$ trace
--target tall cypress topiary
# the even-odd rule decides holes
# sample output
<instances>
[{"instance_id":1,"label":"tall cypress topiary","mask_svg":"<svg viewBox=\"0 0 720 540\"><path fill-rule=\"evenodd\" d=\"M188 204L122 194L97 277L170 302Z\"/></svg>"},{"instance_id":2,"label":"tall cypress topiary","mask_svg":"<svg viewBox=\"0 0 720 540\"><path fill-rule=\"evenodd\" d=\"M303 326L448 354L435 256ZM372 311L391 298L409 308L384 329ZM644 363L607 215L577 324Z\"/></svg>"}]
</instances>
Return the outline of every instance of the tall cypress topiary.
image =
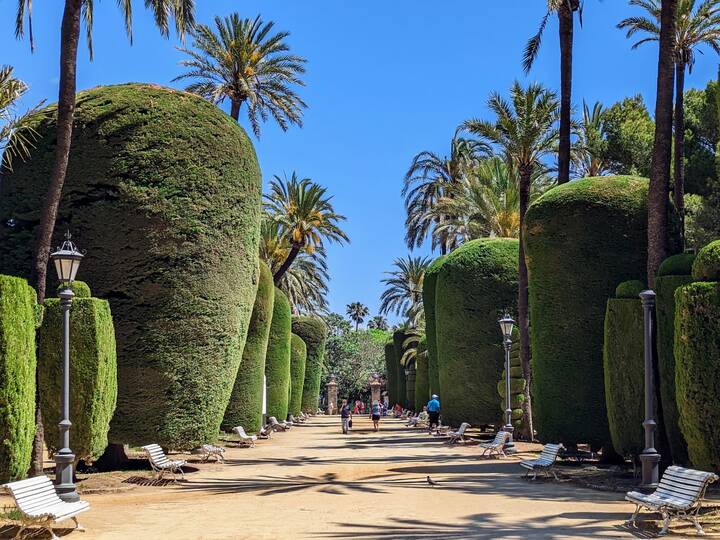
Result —
<instances>
[{"instance_id":1,"label":"tall cypress topiary","mask_svg":"<svg viewBox=\"0 0 720 540\"><path fill-rule=\"evenodd\" d=\"M307 350L305 342L296 334L291 334L291 385L289 407L289 413L295 416L299 415L302 409L302 397L306 366Z\"/></svg>"},{"instance_id":2,"label":"tall cypress topiary","mask_svg":"<svg viewBox=\"0 0 720 540\"><path fill-rule=\"evenodd\" d=\"M423 280L423 306L425 317L428 358L428 382L430 394L441 394L438 364L435 308L436 310L436 286L439 273L446 256L440 256L429 265L425 272Z\"/></svg>"},{"instance_id":3,"label":"tall cypress topiary","mask_svg":"<svg viewBox=\"0 0 720 540\"><path fill-rule=\"evenodd\" d=\"M261 429L264 386L265 362L272 316L274 297L274 286L272 273L265 262L260 261L259 268L259 277L256 295L241 363L235 381L230 400L226 409L222 425L223 429L230 430L236 426L242 426L247 432L256 432Z\"/></svg>"},{"instance_id":4,"label":"tall cypress topiary","mask_svg":"<svg viewBox=\"0 0 720 540\"><path fill-rule=\"evenodd\" d=\"M317 412L320 393L320 384L324 360L325 344L327 337L327 325L321 320L314 317L293 317L292 326L292 332L296 334L305 342L307 349L305 376L303 385L302 410L308 413L313 413Z\"/></svg>"},{"instance_id":5,"label":"tall cypress topiary","mask_svg":"<svg viewBox=\"0 0 720 540\"><path fill-rule=\"evenodd\" d=\"M497 384L502 372L504 357L502 339L497 320L505 309L513 311L517 303L518 287L518 240L494 238L474 240L466 243L448 255L440 270L437 282L436 327L440 382L443 392L440 396L443 421L456 426L465 421L475 425L494 424L502 420L498 407Z\"/></svg>"},{"instance_id":6,"label":"tall cypress topiary","mask_svg":"<svg viewBox=\"0 0 720 540\"><path fill-rule=\"evenodd\" d=\"M393 334L393 349L395 353L394 365L396 374L397 395L396 396L395 402L400 404L404 408L408 407L407 398L407 381L405 373L405 368L400 362L405 350L403 344L408 335L405 330L396 330Z\"/></svg>"},{"instance_id":7,"label":"tall cypress topiary","mask_svg":"<svg viewBox=\"0 0 720 540\"><path fill-rule=\"evenodd\" d=\"M386 389L388 393L388 399L391 406L397 402L397 397L398 393L397 386L397 376L396 357L393 338L389 338L384 347L384 351L386 371Z\"/></svg>"},{"instance_id":8,"label":"tall cypress topiary","mask_svg":"<svg viewBox=\"0 0 720 540\"><path fill-rule=\"evenodd\" d=\"M88 251L81 270L99 297L110 300L116 327L119 389L117 411L111 424L110 440L114 443L146 444L149 440L171 448L191 448L216 438L238 372L254 299L257 275L261 190L260 173L252 143L238 123L200 96L152 85L130 84L92 89L78 94L71 153L58 219L58 236L68 228L76 233L78 244ZM26 276L31 273L33 239L54 158L56 135L55 105L34 117L33 126L38 135L28 160L1 174L0 220L17 219L15 228L0 227L0 243L4 249L0 269Z\"/></svg>"},{"instance_id":9,"label":"tall cypress topiary","mask_svg":"<svg viewBox=\"0 0 720 540\"><path fill-rule=\"evenodd\" d=\"M19 479L24 477L30 465L33 438L35 431L36 354L35 343L35 332L38 312L35 292L24 279L4 275L0 275L0 483Z\"/></svg>"},{"instance_id":10,"label":"tall cypress topiary","mask_svg":"<svg viewBox=\"0 0 720 540\"><path fill-rule=\"evenodd\" d=\"M692 275L696 282L678 288L675 293L676 304L674 346L676 378L676 395L680 426L686 442L690 460L695 467L705 470L720 471L720 410L717 405L720 401L720 315L720 239L709 244L699 252L693 264Z\"/></svg>"},{"instance_id":11,"label":"tall cypress topiary","mask_svg":"<svg viewBox=\"0 0 720 540\"><path fill-rule=\"evenodd\" d=\"M529 281L533 385L533 415L540 440L571 444L586 442L597 448L610 441L605 400L603 368L603 326L607 300L613 296L617 284L644 274L647 255L647 180L633 177L603 177L583 179L552 188L531 205L526 216L525 233Z\"/></svg>"},{"instance_id":12,"label":"tall cypress topiary","mask_svg":"<svg viewBox=\"0 0 720 540\"><path fill-rule=\"evenodd\" d=\"M291 307L288 299L284 292L276 287L274 295L273 315L271 321L265 366L265 370L267 390L267 417L273 416L282 421L286 419L288 412L288 401L290 389L291 331L292 320Z\"/></svg>"},{"instance_id":13,"label":"tall cypress topiary","mask_svg":"<svg viewBox=\"0 0 720 540\"><path fill-rule=\"evenodd\" d=\"M72 447L77 459L92 461L101 456L108 443L108 434L117 399L117 360L114 327L108 301L91 297L86 284L75 283L73 289L77 296L73 301L70 320L71 397ZM55 427L60 422L62 379L62 348L63 326L62 313L59 298L47 298L44 304L44 317L39 332L38 361L41 404L46 431L45 442L52 451L57 450L59 441Z\"/></svg>"},{"instance_id":14,"label":"tall cypress topiary","mask_svg":"<svg viewBox=\"0 0 720 540\"><path fill-rule=\"evenodd\" d=\"M423 336L418 345L416 360L415 396L414 408L417 412L422 411L422 407L427 404L430 396L428 376L428 363L427 340L426 336Z\"/></svg>"}]
</instances>

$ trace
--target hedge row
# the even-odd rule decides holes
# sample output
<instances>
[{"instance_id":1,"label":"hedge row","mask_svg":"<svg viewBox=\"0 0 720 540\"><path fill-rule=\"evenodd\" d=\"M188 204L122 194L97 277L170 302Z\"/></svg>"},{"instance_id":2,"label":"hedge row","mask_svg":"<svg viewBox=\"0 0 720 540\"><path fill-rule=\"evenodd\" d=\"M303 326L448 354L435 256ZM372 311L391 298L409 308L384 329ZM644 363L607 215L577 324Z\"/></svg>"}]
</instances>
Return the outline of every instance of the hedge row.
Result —
<instances>
[{"instance_id":1,"label":"hedge row","mask_svg":"<svg viewBox=\"0 0 720 540\"><path fill-rule=\"evenodd\" d=\"M395 403L400 403L404 408L408 407L407 396L407 379L405 373L405 367L401 365L400 361L405 351L403 344L408 335L406 331L401 329L395 331L392 336L393 340L393 349L395 353L395 359L394 364L396 375L397 393ZM395 404L392 402L391 406Z\"/></svg>"},{"instance_id":2,"label":"hedge row","mask_svg":"<svg viewBox=\"0 0 720 540\"><path fill-rule=\"evenodd\" d=\"M427 339L424 335L418 345L415 367L415 393L414 410L418 412L422 410L423 406L429 401L430 395L428 375L428 362Z\"/></svg>"},{"instance_id":3,"label":"hedge row","mask_svg":"<svg viewBox=\"0 0 720 540\"><path fill-rule=\"evenodd\" d=\"M292 332L296 334L305 342L307 349L305 376L302 399L302 411L309 413L315 413L318 407L320 392L320 384L324 359L325 345L327 334L327 325L319 319L308 317L297 317L292 319Z\"/></svg>"},{"instance_id":4,"label":"hedge row","mask_svg":"<svg viewBox=\"0 0 720 540\"><path fill-rule=\"evenodd\" d=\"M423 304L425 317L428 355L428 381L430 394L436 394L441 395L440 381L439 376L439 363L437 351L436 308L436 295L437 279L443 263L446 257L442 256L434 260L426 269L423 281Z\"/></svg>"},{"instance_id":5,"label":"hedge row","mask_svg":"<svg viewBox=\"0 0 720 540\"><path fill-rule=\"evenodd\" d=\"M290 384L289 413L295 416L299 416L302 409L302 398L306 367L307 349L305 342L296 334L291 334L291 377Z\"/></svg>"},{"instance_id":6,"label":"hedge row","mask_svg":"<svg viewBox=\"0 0 720 540\"><path fill-rule=\"evenodd\" d=\"M265 371L267 391L266 398L266 413L268 417L272 416L281 421L285 420L288 414L288 401L290 392L291 356L291 336L292 316L290 303L284 292L276 287L274 297L273 314L271 322L265 365Z\"/></svg>"},{"instance_id":7,"label":"hedge row","mask_svg":"<svg viewBox=\"0 0 720 540\"><path fill-rule=\"evenodd\" d=\"M386 371L386 390L388 393L388 400L391 406L398 402L397 378L398 374L396 365L397 359L395 351L393 338L389 338L384 347L384 352Z\"/></svg>"}]
</instances>

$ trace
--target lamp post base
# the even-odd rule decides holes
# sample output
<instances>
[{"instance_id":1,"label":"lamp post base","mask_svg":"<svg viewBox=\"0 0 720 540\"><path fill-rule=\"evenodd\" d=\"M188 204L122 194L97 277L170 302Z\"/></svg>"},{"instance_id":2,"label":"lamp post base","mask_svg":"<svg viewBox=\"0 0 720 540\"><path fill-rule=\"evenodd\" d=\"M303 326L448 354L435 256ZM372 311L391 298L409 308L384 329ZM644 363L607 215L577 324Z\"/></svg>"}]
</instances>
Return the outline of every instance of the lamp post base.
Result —
<instances>
[{"instance_id":1,"label":"lamp post base","mask_svg":"<svg viewBox=\"0 0 720 540\"><path fill-rule=\"evenodd\" d=\"M504 431L510 433L508 440L504 445L503 450L505 454L516 454L517 450L514 444L513 435L514 431L514 427L510 424L506 424L502 429Z\"/></svg>"},{"instance_id":2,"label":"lamp post base","mask_svg":"<svg viewBox=\"0 0 720 540\"><path fill-rule=\"evenodd\" d=\"M55 455L56 469L56 473L55 488L59 498L66 502L76 502L80 500L73 479L73 471L75 456L71 453L64 452L61 450Z\"/></svg>"},{"instance_id":3,"label":"lamp post base","mask_svg":"<svg viewBox=\"0 0 720 540\"><path fill-rule=\"evenodd\" d=\"M659 464L661 457L654 448L650 448L644 450L639 456L642 468L642 482L641 487L646 488L656 488L659 481Z\"/></svg>"}]
</instances>

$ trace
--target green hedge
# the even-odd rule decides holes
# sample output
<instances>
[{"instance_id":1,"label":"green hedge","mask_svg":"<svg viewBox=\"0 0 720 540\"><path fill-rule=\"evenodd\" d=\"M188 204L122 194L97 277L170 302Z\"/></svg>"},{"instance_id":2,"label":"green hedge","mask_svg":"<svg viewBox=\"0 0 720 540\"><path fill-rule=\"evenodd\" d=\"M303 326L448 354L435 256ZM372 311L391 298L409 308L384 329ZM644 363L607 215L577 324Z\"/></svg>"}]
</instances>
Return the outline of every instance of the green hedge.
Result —
<instances>
[{"instance_id":1,"label":"green hedge","mask_svg":"<svg viewBox=\"0 0 720 540\"><path fill-rule=\"evenodd\" d=\"M715 241L702 248L693 262L692 273L696 280L711 282L720 281L720 241Z\"/></svg>"},{"instance_id":2,"label":"green hedge","mask_svg":"<svg viewBox=\"0 0 720 540\"><path fill-rule=\"evenodd\" d=\"M674 346L676 368L676 396L681 430L686 441L690 460L695 467L707 470L720 471L720 409L718 405L720 401L720 349L720 281L699 281L676 289L675 335ZM720 241L715 241L700 251L693 266L693 276L696 280L707 274L707 267L697 260L708 261L706 250L714 254L720 247Z\"/></svg>"},{"instance_id":3,"label":"green hedge","mask_svg":"<svg viewBox=\"0 0 720 540\"><path fill-rule=\"evenodd\" d=\"M436 287L438 274L447 256L440 256L431 263L427 268L424 275L423 284L423 305L425 317L428 357L428 381L430 394L436 394L441 395L437 351L436 324L435 310L436 308Z\"/></svg>"},{"instance_id":4,"label":"green hedge","mask_svg":"<svg viewBox=\"0 0 720 540\"><path fill-rule=\"evenodd\" d=\"M117 399L117 358L114 328L109 303L105 300L89 297L74 298L70 313L70 392L71 400L70 417L72 422L71 445L77 459L92 461L101 456L108 443L108 434ZM41 405L45 430L45 441L49 449L56 451L59 443L57 426L61 418L62 364L62 343L63 329L62 312L58 298L49 298L45 301L44 320L39 330L38 361Z\"/></svg>"},{"instance_id":5,"label":"green hedge","mask_svg":"<svg viewBox=\"0 0 720 540\"><path fill-rule=\"evenodd\" d=\"M99 297L111 301L118 348L118 408L111 424L110 440L114 443L144 444L155 442L172 449L191 448L215 439L236 378L254 300L261 205L261 177L252 143L240 125L207 100L193 94L152 85L129 84L97 88L78 93L72 145L53 246L58 244L66 228L76 233L76 241L87 253L80 271ZM33 125L38 135L28 161L16 160L13 172L2 174L3 195L0 199L0 223L15 217L16 227L0 227L0 271L28 277L32 269L32 250L41 208L53 164L56 138L56 106L50 106L34 117Z\"/></svg>"},{"instance_id":6,"label":"green hedge","mask_svg":"<svg viewBox=\"0 0 720 540\"><path fill-rule=\"evenodd\" d=\"M75 294L75 298L87 298L91 297L91 292L89 287L86 282L80 281L74 281L70 286L70 288L73 292ZM60 291L65 289L65 286L61 284L56 288L56 292L58 295Z\"/></svg>"},{"instance_id":7,"label":"green hedge","mask_svg":"<svg viewBox=\"0 0 720 540\"><path fill-rule=\"evenodd\" d=\"M393 334L393 349L395 353L395 358L394 365L396 373L397 394L395 402L400 404L402 407L406 408L410 405L407 402L407 379L405 373L405 368L401 365L400 360L405 351L403 344L408 335L405 330L396 330ZM396 403L392 403L391 406L395 404Z\"/></svg>"},{"instance_id":8,"label":"green hedge","mask_svg":"<svg viewBox=\"0 0 720 540\"><path fill-rule=\"evenodd\" d=\"M639 280L628 280L619 284L615 290L615 298L622 298L639 300L639 294L643 291L647 289L647 287L643 281Z\"/></svg>"},{"instance_id":9,"label":"green hedge","mask_svg":"<svg viewBox=\"0 0 720 540\"><path fill-rule=\"evenodd\" d=\"M517 304L518 284L518 241L514 239L495 239L474 240L466 243L449 255L441 267L437 282L436 327L441 396L443 422L453 425L468 422L473 425L496 424L502 420L498 407L497 385L502 373L504 358L501 332L497 321L505 309L514 312Z\"/></svg>"},{"instance_id":10,"label":"green hedge","mask_svg":"<svg viewBox=\"0 0 720 540\"><path fill-rule=\"evenodd\" d=\"M288 402L290 389L291 361L291 336L292 316L290 303L284 292L276 287L274 295L274 303L265 366L266 383L267 387L266 402L267 407L266 412L268 417L272 416L281 421L286 420L288 413Z\"/></svg>"},{"instance_id":11,"label":"green hedge","mask_svg":"<svg viewBox=\"0 0 720 540\"><path fill-rule=\"evenodd\" d=\"M693 278L689 275L691 270L694 255L690 254L674 255L660 265L659 275L655 281L656 302L658 370L659 374L664 424L673 463L685 465L688 461L687 444L679 427L679 416L676 398L674 341L675 329L675 293L677 289L692 282ZM680 272L672 275L668 272Z\"/></svg>"},{"instance_id":12,"label":"green hedge","mask_svg":"<svg viewBox=\"0 0 720 540\"><path fill-rule=\"evenodd\" d=\"M291 334L291 383L289 403L289 413L295 416L299 416L302 409L302 397L305 374L307 353L307 348L304 341L297 334Z\"/></svg>"},{"instance_id":13,"label":"green hedge","mask_svg":"<svg viewBox=\"0 0 720 540\"><path fill-rule=\"evenodd\" d=\"M415 397L414 410L418 412L422 411L422 407L427 404L430 396L428 374L428 364L427 337L424 335L418 345L418 349L416 358L415 389Z\"/></svg>"},{"instance_id":14,"label":"green hedge","mask_svg":"<svg viewBox=\"0 0 720 540\"><path fill-rule=\"evenodd\" d=\"M0 275L0 483L21 479L26 475L30 465L33 439L35 431L36 352L35 345L36 313L36 293L24 279L4 275Z\"/></svg>"},{"instance_id":15,"label":"green hedge","mask_svg":"<svg viewBox=\"0 0 720 540\"><path fill-rule=\"evenodd\" d=\"M388 393L388 400L391 407L397 402L398 389L397 391L397 369L396 365L397 359L395 351L393 338L389 338L384 347L384 351L386 370L386 389Z\"/></svg>"},{"instance_id":16,"label":"green hedge","mask_svg":"<svg viewBox=\"0 0 720 540\"><path fill-rule=\"evenodd\" d=\"M513 329L512 339L512 343L510 351L510 362L511 396L510 402L512 414L511 415L512 422L517 431L523 428L522 418L523 414L522 406L525 400L525 395L524 393L526 382L523 376L520 355L519 331L516 325ZM503 363L503 368L497 388L498 394L500 398L500 408L504 424L505 418L506 403L505 399L506 389L505 369Z\"/></svg>"},{"instance_id":17,"label":"green hedge","mask_svg":"<svg viewBox=\"0 0 720 540\"><path fill-rule=\"evenodd\" d=\"M272 273L265 262L260 261L258 286L241 363L235 381L231 397L227 406L222 424L223 429L228 431L237 426L242 426L247 432L256 432L261 429L264 386L265 356L267 351L274 298L274 286Z\"/></svg>"},{"instance_id":18,"label":"green hedge","mask_svg":"<svg viewBox=\"0 0 720 540\"><path fill-rule=\"evenodd\" d=\"M292 332L296 334L305 342L307 349L305 376L302 398L302 410L307 413L315 413L318 407L320 392L320 384L324 359L325 345L327 337L327 325L320 319L309 317L294 317L292 323Z\"/></svg>"},{"instance_id":19,"label":"green hedge","mask_svg":"<svg viewBox=\"0 0 720 540\"><path fill-rule=\"evenodd\" d=\"M610 440L606 411L603 368L603 326L607 300L613 296L617 284L645 274L647 254L647 180L633 177L602 177L582 179L555 187L536 200L529 208L525 224L526 250L529 274L534 419L540 440L571 444L584 442L599 447Z\"/></svg>"}]
</instances>

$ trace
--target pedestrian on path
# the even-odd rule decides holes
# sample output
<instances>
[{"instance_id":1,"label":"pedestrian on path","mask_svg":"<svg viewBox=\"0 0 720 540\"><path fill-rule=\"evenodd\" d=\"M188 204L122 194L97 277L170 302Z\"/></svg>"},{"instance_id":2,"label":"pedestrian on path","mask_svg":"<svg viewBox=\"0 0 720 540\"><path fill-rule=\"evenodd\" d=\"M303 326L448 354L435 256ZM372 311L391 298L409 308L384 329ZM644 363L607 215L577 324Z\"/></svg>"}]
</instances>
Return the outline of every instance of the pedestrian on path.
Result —
<instances>
[{"instance_id":1,"label":"pedestrian on path","mask_svg":"<svg viewBox=\"0 0 720 540\"><path fill-rule=\"evenodd\" d=\"M375 432L379 431L379 424L381 416L381 406L377 400L373 402L371 410L371 417L374 427Z\"/></svg>"},{"instance_id":2,"label":"pedestrian on path","mask_svg":"<svg viewBox=\"0 0 720 540\"><path fill-rule=\"evenodd\" d=\"M438 396L434 393L427 405L427 411L429 418L428 422L429 428L429 433L432 433L434 427L437 427L439 424L440 408L440 404Z\"/></svg>"},{"instance_id":3,"label":"pedestrian on path","mask_svg":"<svg viewBox=\"0 0 720 540\"><path fill-rule=\"evenodd\" d=\"M352 412L351 408L346 399L343 398L340 411L342 426L342 430L343 434L348 434L349 429L350 425L350 421L352 417Z\"/></svg>"}]
</instances>

